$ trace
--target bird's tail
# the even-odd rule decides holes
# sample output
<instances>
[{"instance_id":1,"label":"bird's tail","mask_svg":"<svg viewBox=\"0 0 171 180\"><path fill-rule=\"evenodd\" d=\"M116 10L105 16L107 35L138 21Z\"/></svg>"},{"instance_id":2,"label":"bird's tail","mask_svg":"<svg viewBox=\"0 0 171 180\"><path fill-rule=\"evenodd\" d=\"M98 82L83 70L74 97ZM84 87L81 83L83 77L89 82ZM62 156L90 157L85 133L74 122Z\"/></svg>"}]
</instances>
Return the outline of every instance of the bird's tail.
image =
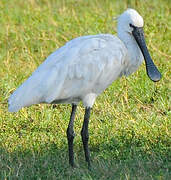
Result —
<instances>
[{"instance_id":1,"label":"bird's tail","mask_svg":"<svg viewBox=\"0 0 171 180\"><path fill-rule=\"evenodd\" d=\"M22 108L23 107L29 106L33 104L39 103L40 101L40 95L41 95L37 88L38 84L37 79L32 76L26 80L19 88L15 90L11 96L9 97L8 102L8 108L9 112L16 112Z\"/></svg>"},{"instance_id":2,"label":"bird's tail","mask_svg":"<svg viewBox=\"0 0 171 180\"><path fill-rule=\"evenodd\" d=\"M16 112L22 108L22 107L18 102L17 104L15 100L16 96L15 98L16 95L14 94L16 93L12 94L8 100L8 111L11 112Z\"/></svg>"},{"instance_id":3,"label":"bird's tail","mask_svg":"<svg viewBox=\"0 0 171 180\"><path fill-rule=\"evenodd\" d=\"M25 106L26 96L25 92L26 93L27 93L26 88L24 82L19 88L15 90L11 96L9 97L8 102L8 111L11 112L16 112L20 110L21 108Z\"/></svg>"}]
</instances>

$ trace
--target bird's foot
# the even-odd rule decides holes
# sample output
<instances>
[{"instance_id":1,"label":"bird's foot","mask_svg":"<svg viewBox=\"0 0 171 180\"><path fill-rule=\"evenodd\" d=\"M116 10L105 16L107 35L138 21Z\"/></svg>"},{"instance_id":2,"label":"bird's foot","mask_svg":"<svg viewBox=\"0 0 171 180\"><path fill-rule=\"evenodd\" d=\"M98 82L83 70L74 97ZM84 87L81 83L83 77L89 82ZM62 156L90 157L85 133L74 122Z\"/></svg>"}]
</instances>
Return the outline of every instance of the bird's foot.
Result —
<instances>
[{"instance_id":1,"label":"bird's foot","mask_svg":"<svg viewBox=\"0 0 171 180\"><path fill-rule=\"evenodd\" d=\"M92 171L90 170L92 170L92 167L89 161L88 163L88 170Z\"/></svg>"}]
</instances>

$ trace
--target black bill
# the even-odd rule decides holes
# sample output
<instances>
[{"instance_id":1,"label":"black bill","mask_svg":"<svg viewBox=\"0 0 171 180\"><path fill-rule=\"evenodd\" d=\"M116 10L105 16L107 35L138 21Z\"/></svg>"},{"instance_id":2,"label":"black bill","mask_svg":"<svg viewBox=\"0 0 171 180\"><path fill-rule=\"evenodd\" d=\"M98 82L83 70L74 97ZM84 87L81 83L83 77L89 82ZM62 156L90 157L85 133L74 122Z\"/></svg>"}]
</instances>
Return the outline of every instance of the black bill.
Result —
<instances>
[{"instance_id":1,"label":"black bill","mask_svg":"<svg viewBox=\"0 0 171 180\"><path fill-rule=\"evenodd\" d=\"M148 51L145 41L143 29L144 28L138 27L133 26L133 30L132 33L141 50L144 57L146 66L147 74L152 81L156 82L160 80L161 78L161 74L153 62Z\"/></svg>"}]
</instances>

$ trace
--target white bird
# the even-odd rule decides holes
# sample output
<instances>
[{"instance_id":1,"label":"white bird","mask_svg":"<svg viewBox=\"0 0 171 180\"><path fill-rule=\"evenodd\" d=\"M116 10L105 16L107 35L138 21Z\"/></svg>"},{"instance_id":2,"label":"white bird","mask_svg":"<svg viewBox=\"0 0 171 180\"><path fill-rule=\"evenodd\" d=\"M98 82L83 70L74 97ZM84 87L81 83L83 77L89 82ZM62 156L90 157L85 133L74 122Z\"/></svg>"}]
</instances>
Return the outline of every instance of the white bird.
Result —
<instances>
[{"instance_id":1,"label":"white bird","mask_svg":"<svg viewBox=\"0 0 171 180\"><path fill-rule=\"evenodd\" d=\"M89 135L88 134L88 126L90 114L90 111L94 103L97 96L101 93L114 81L118 78L124 75L127 76L136 71L145 58L147 73L150 79L154 81L159 81L162 76L154 64L148 52L145 42L143 31L143 19L135 9L128 9L117 18L117 29L118 37L110 34L103 34L84 36L76 38L68 42L62 47L58 49L47 58L33 73L9 98L9 112L15 112L24 107L29 106L34 104L45 103L53 104L64 103L72 104L72 110L70 120L67 131L68 146L69 154L69 164L74 167L73 138L75 137L73 128L76 109L79 102L82 101L85 108L85 112L84 121L81 133L85 155L85 157L89 167L90 167L90 158L88 144Z\"/></svg>"}]
</instances>

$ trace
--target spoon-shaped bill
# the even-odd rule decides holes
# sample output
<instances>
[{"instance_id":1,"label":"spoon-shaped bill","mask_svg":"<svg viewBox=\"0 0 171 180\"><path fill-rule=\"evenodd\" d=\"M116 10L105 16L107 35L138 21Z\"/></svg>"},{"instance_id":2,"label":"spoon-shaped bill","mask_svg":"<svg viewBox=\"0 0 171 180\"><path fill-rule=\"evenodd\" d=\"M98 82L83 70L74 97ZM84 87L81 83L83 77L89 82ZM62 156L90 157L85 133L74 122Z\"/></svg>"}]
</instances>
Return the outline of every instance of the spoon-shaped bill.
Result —
<instances>
[{"instance_id":1,"label":"spoon-shaped bill","mask_svg":"<svg viewBox=\"0 0 171 180\"><path fill-rule=\"evenodd\" d=\"M133 30L132 33L135 39L141 50L144 57L146 66L147 74L152 81L156 82L160 80L161 78L161 74L153 62L148 51L145 41L143 29L144 28L138 27L133 26Z\"/></svg>"}]
</instances>

